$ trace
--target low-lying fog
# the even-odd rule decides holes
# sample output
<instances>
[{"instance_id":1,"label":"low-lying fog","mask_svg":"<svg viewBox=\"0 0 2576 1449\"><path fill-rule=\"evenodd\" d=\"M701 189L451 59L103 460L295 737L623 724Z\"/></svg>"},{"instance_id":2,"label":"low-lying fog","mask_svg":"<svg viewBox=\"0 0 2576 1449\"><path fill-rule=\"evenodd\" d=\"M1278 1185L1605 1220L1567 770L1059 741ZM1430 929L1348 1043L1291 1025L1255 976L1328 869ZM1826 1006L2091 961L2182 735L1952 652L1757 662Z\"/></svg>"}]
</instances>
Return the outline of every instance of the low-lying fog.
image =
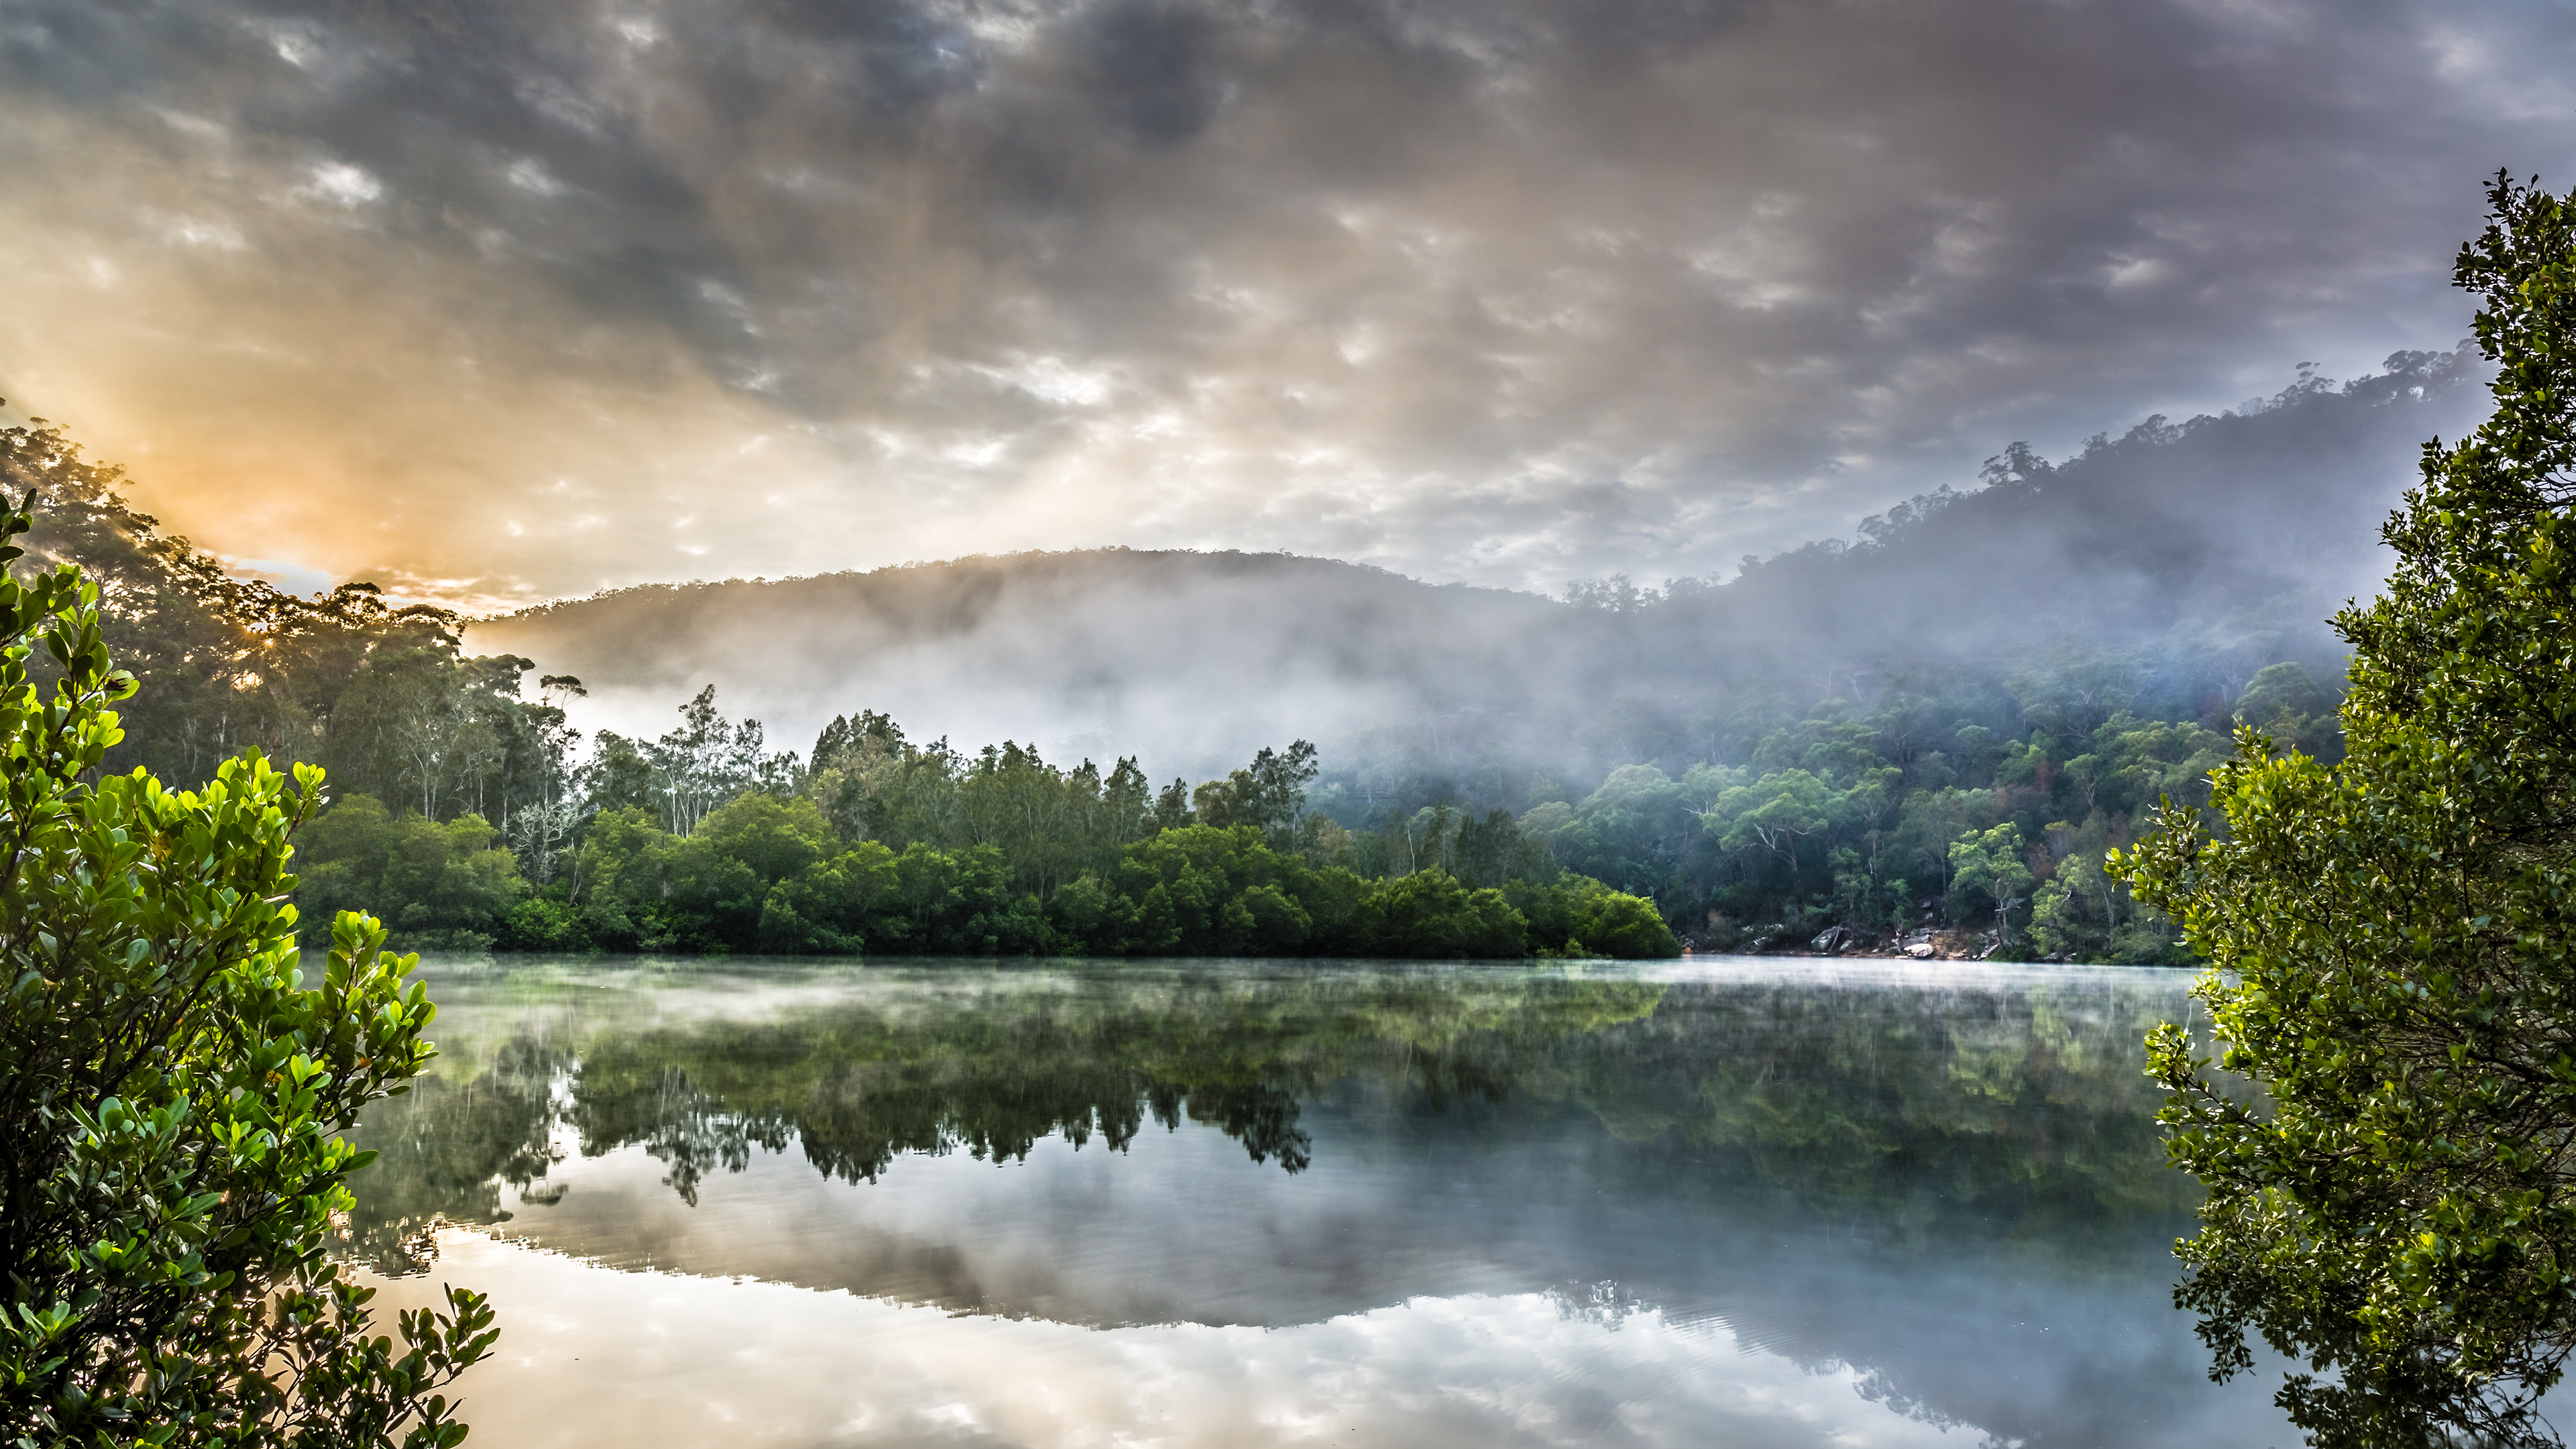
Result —
<instances>
[{"instance_id":1,"label":"low-lying fog","mask_svg":"<svg viewBox=\"0 0 2576 1449\"><path fill-rule=\"evenodd\" d=\"M1332 753L1397 733L1437 755L1472 749L1560 759L1621 700L1664 706L1767 690L1800 707L1824 697L1865 698L1892 670L1999 667L2017 653L2073 645L2234 650L2250 668L2279 657L2332 661L2341 651L2322 622L2346 597L2372 592L2388 561L2377 528L2416 474L2420 445L2473 427L2486 402L2473 357L2402 353L2384 373L2339 386L2310 378L2258 407L2174 426L2155 418L2057 465L2009 451L1961 493L1863 523L1858 544L1823 543L1752 567L1730 582L1634 592L1613 581L1574 603L1497 590L1429 585L1366 567L1293 556L1103 550L985 557L812 578L639 588L476 623L468 647L521 655L586 682L575 723L649 737L676 725L676 707L710 682L726 715L762 719L772 748L804 749L831 717L869 707L892 714L918 741L944 736L963 750L1014 738L1063 763L1135 754L1156 778L1212 776L1264 745L1309 737Z\"/></svg>"}]
</instances>

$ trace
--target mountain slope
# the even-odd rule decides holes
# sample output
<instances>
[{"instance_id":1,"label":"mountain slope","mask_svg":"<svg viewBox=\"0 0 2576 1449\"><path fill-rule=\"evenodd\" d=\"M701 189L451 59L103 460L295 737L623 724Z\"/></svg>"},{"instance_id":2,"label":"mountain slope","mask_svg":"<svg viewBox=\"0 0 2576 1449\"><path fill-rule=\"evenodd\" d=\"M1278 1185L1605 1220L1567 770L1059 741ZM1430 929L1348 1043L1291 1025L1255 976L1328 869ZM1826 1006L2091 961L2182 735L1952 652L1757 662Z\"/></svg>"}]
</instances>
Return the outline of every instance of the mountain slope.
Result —
<instances>
[{"instance_id":1,"label":"mountain slope","mask_svg":"<svg viewBox=\"0 0 2576 1449\"><path fill-rule=\"evenodd\" d=\"M2399 354L2381 374L2337 387L2313 378L2247 410L2173 425L2156 418L2054 466L2016 446L1991 465L1979 490L1923 498L1863 525L1859 544L1822 543L1756 564L1728 583L1686 580L1643 592L1616 580L1561 602L1509 591L1425 584L1371 567L1282 555L1107 550L984 557L815 578L640 588L546 606L474 625L469 647L523 655L588 682L583 722L651 736L672 724L674 706L710 682L727 712L763 718L774 744L802 747L831 716L875 707L924 737L946 734L964 747L1013 737L1061 758L1139 753L1156 777L1213 775L1262 746L1304 736L1345 754L1407 749L1464 769L1481 756L1586 772L1626 760L1721 752L1711 720L1870 694L1905 671L1962 670L1995 676L2048 650L2149 650L2170 709L2232 694L2265 663L2339 654L2322 621L2344 596L2370 591L2382 568L2375 531L2409 481L2423 440L2464 431L2484 409L2468 354Z\"/></svg>"},{"instance_id":2,"label":"mountain slope","mask_svg":"<svg viewBox=\"0 0 2576 1449\"><path fill-rule=\"evenodd\" d=\"M588 682L590 719L648 735L667 727L674 704L709 682L728 711L762 717L776 742L801 746L832 716L866 707L888 711L922 737L946 733L963 745L1036 737L1052 756L1147 751L1157 772L1204 772L1265 742L1346 737L1371 723L1432 711L1507 710L1568 670L1585 673L1578 643L1589 622L1576 610L1532 595L1422 583L1368 567L1282 555L1105 550L976 558L806 579L643 588L545 607L473 626L471 648L519 653Z\"/></svg>"}]
</instances>

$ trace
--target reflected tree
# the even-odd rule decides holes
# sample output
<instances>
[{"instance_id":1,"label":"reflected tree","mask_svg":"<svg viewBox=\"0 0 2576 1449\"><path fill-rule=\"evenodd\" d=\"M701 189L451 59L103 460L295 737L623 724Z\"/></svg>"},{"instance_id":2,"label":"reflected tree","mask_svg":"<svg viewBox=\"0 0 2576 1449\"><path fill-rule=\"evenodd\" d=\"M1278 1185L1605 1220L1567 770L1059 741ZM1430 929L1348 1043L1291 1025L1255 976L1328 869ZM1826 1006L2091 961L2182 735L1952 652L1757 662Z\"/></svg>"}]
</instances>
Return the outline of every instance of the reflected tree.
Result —
<instances>
[{"instance_id":1,"label":"reflected tree","mask_svg":"<svg viewBox=\"0 0 2576 1449\"><path fill-rule=\"evenodd\" d=\"M1661 983L1529 973L1339 972L1270 977L1178 966L1080 975L982 975L966 990L937 975L903 979L763 1021L715 1020L599 1035L553 1057L516 1044L469 1087L440 1088L363 1129L387 1152L392 1198L361 1215L377 1244L410 1242L433 1216L494 1222L505 1209L500 1189L541 1179L555 1110L590 1157L638 1146L667 1166L666 1184L692 1204L713 1179L794 1144L817 1172L853 1184L880 1182L908 1153L1022 1162L1049 1136L1124 1153L1148 1127L1214 1126L1258 1162L1301 1173L1317 1155L1307 1105L1342 1083L1368 1083L1423 1113L1572 1113L1597 1125L1649 1194L1692 1193L1794 1223L1832 1216L1896 1239L1924 1233L2084 1238L2087 1225L2177 1222L2192 1210L2193 1185L2163 1166L2142 1039L2175 1005L2169 985L2102 978L2004 988L1846 988L1823 983ZM444 1130L458 1142L414 1141Z\"/></svg>"},{"instance_id":2,"label":"reflected tree","mask_svg":"<svg viewBox=\"0 0 2576 1449\"><path fill-rule=\"evenodd\" d=\"M554 1083L574 1062L568 1051L520 1037L505 1044L488 1070L460 1083L434 1074L417 1080L411 1093L375 1104L349 1135L359 1148L377 1152L333 1249L392 1277L425 1270L435 1255L430 1233L441 1222L491 1224L511 1218L500 1197L505 1186L526 1193L546 1177L559 1156L552 1145Z\"/></svg>"}]
</instances>

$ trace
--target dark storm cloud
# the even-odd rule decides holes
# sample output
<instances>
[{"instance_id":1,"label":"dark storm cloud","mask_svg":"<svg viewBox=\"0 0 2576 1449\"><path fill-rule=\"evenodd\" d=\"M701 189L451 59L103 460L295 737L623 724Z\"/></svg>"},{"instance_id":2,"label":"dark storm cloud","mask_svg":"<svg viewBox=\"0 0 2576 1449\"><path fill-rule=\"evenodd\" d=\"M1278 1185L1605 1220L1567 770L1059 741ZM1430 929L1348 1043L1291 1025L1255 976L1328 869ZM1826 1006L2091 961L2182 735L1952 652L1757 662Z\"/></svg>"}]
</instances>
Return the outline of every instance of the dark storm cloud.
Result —
<instances>
[{"instance_id":1,"label":"dark storm cloud","mask_svg":"<svg viewBox=\"0 0 2576 1449\"><path fill-rule=\"evenodd\" d=\"M1601 572L1704 573L1822 532L1975 468L2014 437L2056 452L2153 411L2184 416L2276 390L2302 360L2348 376L2397 348L2448 346L2466 317L2445 273L2496 165L2568 178L2572 20L2563 6L2376 3L1359 3L825 3L103 5L0 2L2 259L23 285L0 328L0 390L134 464L152 504L226 551L497 600L649 578L804 572L987 549L1101 543L1289 547L1439 576L1534 585Z\"/></svg>"},{"instance_id":2,"label":"dark storm cloud","mask_svg":"<svg viewBox=\"0 0 2576 1449\"><path fill-rule=\"evenodd\" d=\"M1094 87L1131 142L1149 148L1173 147L1192 139L1208 124L1221 97L1221 82L1212 50L1217 23L1196 9L1170 4L1123 4L1106 8L1092 23L1086 49Z\"/></svg>"}]
</instances>

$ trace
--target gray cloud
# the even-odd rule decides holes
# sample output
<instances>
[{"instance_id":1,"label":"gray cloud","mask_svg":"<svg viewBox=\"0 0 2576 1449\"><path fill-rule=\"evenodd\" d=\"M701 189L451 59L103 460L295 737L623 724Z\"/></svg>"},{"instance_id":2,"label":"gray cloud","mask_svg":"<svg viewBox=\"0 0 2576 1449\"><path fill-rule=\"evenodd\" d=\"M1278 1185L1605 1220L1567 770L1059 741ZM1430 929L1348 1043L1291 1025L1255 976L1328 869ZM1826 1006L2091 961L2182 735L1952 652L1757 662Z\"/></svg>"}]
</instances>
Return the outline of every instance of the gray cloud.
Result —
<instances>
[{"instance_id":1,"label":"gray cloud","mask_svg":"<svg viewBox=\"0 0 2576 1449\"><path fill-rule=\"evenodd\" d=\"M1695 574L1829 532L2027 437L2053 453L2154 410L2182 417L2276 389L2302 360L2348 376L2400 347L2447 347L2466 317L2446 269L2496 165L2565 180L2574 23L2560 7L2375 3L1359 3L819 3L128 5L1 2L1 259L23 283L0 325L0 390L135 465L144 502L223 551L498 602L650 579L813 572L984 550L1102 544L1295 548L1440 577L1537 587L1592 573Z\"/></svg>"}]
</instances>

